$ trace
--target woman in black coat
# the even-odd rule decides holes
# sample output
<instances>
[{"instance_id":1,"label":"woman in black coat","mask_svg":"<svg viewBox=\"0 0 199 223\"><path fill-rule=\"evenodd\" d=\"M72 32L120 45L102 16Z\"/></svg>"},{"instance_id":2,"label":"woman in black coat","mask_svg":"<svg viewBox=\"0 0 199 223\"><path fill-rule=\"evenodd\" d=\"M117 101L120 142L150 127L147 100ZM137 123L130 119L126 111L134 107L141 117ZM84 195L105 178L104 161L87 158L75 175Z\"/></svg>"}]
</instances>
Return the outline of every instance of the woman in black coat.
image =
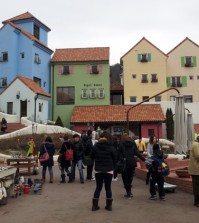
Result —
<instances>
[{"instance_id":1,"label":"woman in black coat","mask_svg":"<svg viewBox=\"0 0 199 223\"><path fill-rule=\"evenodd\" d=\"M72 182L72 178L71 173L69 170L70 165L71 167L71 162L70 160L66 160L66 151L70 149L74 150L73 149L73 146L71 142L70 143L69 138L67 134L65 134L64 137L64 142L63 142L59 151L59 155L61 159L60 162L61 179L60 183L64 183L66 182L65 179L66 175L65 174L66 171L68 178L69 176L69 181L67 182L71 183Z\"/></svg>"},{"instance_id":2,"label":"woman in black coat","mask_svg":"<svg viewBox=\"0 0 199 223\"><path fill-rule=\"evenodd\" d=\"M116 159L116 156L115 149L112 144L112 139L111 135L107 132L103 132L100 136L100 137L99 141L95 144L94 148L93 148L91 156L95 163L95 170L96 188L94 194L93 200L92 211L95 211L99 209L98 203L103 184L105 184L106 196L106 204L105 209L109 211L113 210L112 209L112 193L111 186L113 173Z\"/></svg>"},{"instance_id":3,"label":"woman in black coat","mask_svg":"<svg viewBox=\"0 0 199 223\"><path fill-rule=\"evenodd\" d=\"M48 166L48 169L50 177L50 183L53 183L53 169L54 163L53 156L55 153L55 147L53 143L52 139L49 135L45 140L45 142L41 145L40 150L40 156L46 152L47 151L49 155L49 159L48 160L41 163L42 168L43 166L42 173L42 177L43 181L45 181L46 175L46 170Z\"/></svg>"},{"instance_id":4,"label":"woman in black coat","mask_svg":"<svg viewBox=\"0 0 199 223\"><path fill-rule=\"evenodd\" d=\"M118 155L119 159L126 159L126 167L123 173L122 174L122 178L125 190L126 190L126 194L124 196L130 199L133 195L131 191L132 183L135 170L135 169L137 165L134 156L136 156L142 160L143 161L145 161L145 158L140 154L136 144L134 140L130 138L129 139L129 135L125 133L121 138L121 142L119 148Z\"/></svg>"}]
</instances>

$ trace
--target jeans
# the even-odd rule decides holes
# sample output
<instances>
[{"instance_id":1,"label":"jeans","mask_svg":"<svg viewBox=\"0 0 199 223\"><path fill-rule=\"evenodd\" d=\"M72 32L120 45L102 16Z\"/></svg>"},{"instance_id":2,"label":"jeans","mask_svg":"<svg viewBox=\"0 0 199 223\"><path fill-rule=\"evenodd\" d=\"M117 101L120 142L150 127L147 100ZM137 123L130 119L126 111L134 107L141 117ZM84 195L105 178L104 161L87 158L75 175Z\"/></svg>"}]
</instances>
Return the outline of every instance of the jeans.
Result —
<instances>
[{"instance_id":1,"label":"jeans","mask_svg":"<svg viewBox=\"0 0 199 223\"><path fill-rule=\"evenodd\" d=\"M127 192L127 193L131 191L132 183L135 170L135 168L133 167L131 168L126 168L125 172L122 173L122 178L124 186Z\"/></svg>"},{"instance_id":2,"label":"jeans","mask_svg":"<svg viewBox=\"0 0 199 223\"><path fill-rule=\"evenodd\" d=\"M45 180L46 174L47 166L44 167L43 165L42 174L42 176ZM53 167L52 166L48 166L49 175L52 177L53 175Z\"/></svg>"},{"instance_id":3,"label":"jeans","mask_svg":"<svg viewBox=\"0 0 199 223\"><path fill-rule=\"evenodd\" d=\"M73 180L75 179L75 174L76 164L78 167L79 171L80 181L83 182L84 181L83 168L83 164L82 160L77 160L79 161L73 160L72 163L71 172Z\"/></svg>"},{"instance_id":4,"label":"jeans","mask_svg":"<svg viewBox=\"0 0 199 223\"><path fill-rule=\"evenodd\" d=\"M112 198L112 192L111 188L112 178L113 174L107 173L101 172L103 173L97 173L95 174L96 182L96 188L94 194L94 198L98 199L100 197L100 193L102 189L103 185L103 183L105 184L106 198Z\"/></svg>"},{"instance_id":5,"label":"jeans","mask_svg":"<svg viewBox=\"0 0 199 223\"><path fill-rule=\"evenodd\" d=\"M164 177L159 176L157 173L152 172L151 176L150 185L150 193L152 196L156 195L156 190L155 185L157 182L158 188L159 197L163 197L165 196L164 185Z\"/></svg>"},{"instance_id":6,"label":"jeans","mask_svg":"<svg viewBox=\"0 0 199 223\"><path fill-rule=\"evenodd\" d=\"M60 168L61 174L62 175L66 174L65 173L66 171L67 175L70 174L70 172L68 168L69 167L62 167Z\"/></svg>"}]
</instances>

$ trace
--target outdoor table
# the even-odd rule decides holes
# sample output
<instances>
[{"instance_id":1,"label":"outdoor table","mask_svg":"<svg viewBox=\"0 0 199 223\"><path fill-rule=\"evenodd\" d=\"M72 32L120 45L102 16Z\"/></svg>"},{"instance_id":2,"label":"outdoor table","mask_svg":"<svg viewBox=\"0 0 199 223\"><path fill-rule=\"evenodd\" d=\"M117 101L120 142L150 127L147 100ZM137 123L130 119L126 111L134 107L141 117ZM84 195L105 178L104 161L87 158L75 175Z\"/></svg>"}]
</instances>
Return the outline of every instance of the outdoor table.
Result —
<instances>
[{"instance_id":1,"label":"outdoor table","mask_svg":"<svg viewBox=\"0 0 199 223\"><path fill-rule=\"evenodd\" d=\"M22 172L22 171L19 170L22 169L27 169L27 170L25 173L23 170L23 173L24 174L32 175L31 174L33 171L33 169L35 165L38 161L38 157L32 157L34 158L26 157L24 158L11 158L7 159L7 165L9 166L13 166L17 168L17 173L18 173Z\"/></svg>"}]
</instances>

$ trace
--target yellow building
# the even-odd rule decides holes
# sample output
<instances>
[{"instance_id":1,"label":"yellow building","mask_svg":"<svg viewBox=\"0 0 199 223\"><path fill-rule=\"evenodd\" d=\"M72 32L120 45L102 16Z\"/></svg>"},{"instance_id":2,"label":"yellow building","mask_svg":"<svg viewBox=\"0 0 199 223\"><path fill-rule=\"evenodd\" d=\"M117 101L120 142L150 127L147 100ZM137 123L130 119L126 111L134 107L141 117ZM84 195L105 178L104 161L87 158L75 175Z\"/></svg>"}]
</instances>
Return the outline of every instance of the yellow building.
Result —
<instances>
[{"instance_id":1,"label":"yellow building","mask_svg":"<svg viewBox=\"0 0 199 223\"><path fill-rule=\"evenodd\" d=\"M186 38L167 54L168 57L167 62L167 87L174 87L178 88L181 94L184 95L185 101L186 102L199 102L199 68L198 64L199 52L199 45L198 45L188 38ZM167 95L168 95L168 101L173 100L175 96L175 92L169 91Z\"/></svg>"},{"instance_id":2,"label":"yellow building","mask_svg":"<svg viewBox=\"0 0 199 223\"><path fill-rule=\"evenodd\" d=\"M130 102L140 102L150 97L159 93L167 88L166 81L167 73L166 69L167 55L164 53L145 38L143 37L139 42L126 53L121 57L121 63L123 70L124 99L124 103L126 104ZM154 98L149 101L163 101L167 100L167 94L165 93Z\"/></svg>"}]
</instances>

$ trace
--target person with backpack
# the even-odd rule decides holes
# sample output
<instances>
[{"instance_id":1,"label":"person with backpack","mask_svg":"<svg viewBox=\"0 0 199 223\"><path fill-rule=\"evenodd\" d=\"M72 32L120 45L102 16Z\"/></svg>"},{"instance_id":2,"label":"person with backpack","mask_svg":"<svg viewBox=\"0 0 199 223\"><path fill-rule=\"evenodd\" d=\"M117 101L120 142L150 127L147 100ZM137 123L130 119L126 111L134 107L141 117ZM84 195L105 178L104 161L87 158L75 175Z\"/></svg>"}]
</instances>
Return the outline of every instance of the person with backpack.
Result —
<instances>
[{"instance_id":1,"label":"person with backpack","mask_svg":"<svg viewBox=\"0 0 199 223\"><path fill-rule=\"evenodd\" d=\"M159 144L154 144L153 149L153 154L151 157L152 161L151 165L152 165L150 168L151 172L150 189L150 193L151 195L149 199L151 200L155 200L157 199L156 192L156 184L157 182L159 196L160 200L165 201L165 197L164 182L164 177L161 170L162 170L162 163L164 162L163 153L160 149L160 148Z\"/></svg>"},{"instance_id":2,"label":"person with backpack","mask_svg":"<svg viewBox=\"0 0 199 223\"><path fill-rule=\"evenodd\" d=\"M71 160L67 158L67 151L72 149L73 151L73 146L71 142L70 143L69 138L67 134L65 134L63 138L64 138L64 142L63 142L59 151L59 162L61 174L61 179L60 183L64 183L66 182L65 179L66 178L65 171L66 173L69 178L68 184L69 183L73 182L72 181L72 179L71 172L69 171L69 167L71 166Z\"/></svg>"}]
</instances>

